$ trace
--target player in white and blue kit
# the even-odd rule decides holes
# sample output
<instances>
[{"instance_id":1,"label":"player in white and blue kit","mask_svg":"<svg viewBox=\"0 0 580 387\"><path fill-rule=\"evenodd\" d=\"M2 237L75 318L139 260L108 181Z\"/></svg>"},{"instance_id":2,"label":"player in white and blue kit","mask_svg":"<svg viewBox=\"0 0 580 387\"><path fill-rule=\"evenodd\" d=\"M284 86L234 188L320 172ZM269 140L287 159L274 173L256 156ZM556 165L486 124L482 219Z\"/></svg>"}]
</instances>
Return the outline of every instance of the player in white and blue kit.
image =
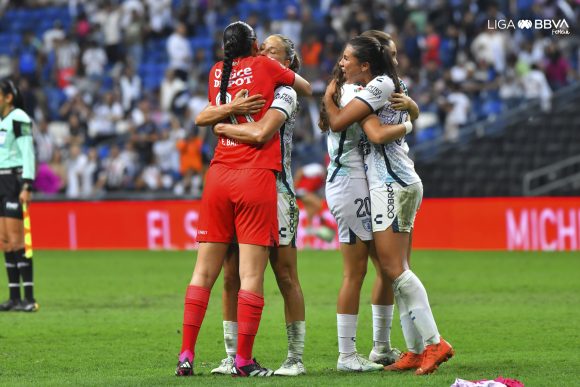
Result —
<instances>
[{"instance_id":1,"label":"player in white and blue kit","mask_svg":"<svg viewBox=\"0 0 580 387\"><path fill-rule=\"evenodd\" d=\"M276 131L280 130L280 139L282 170L277 176L279 247L271 249L270 260L280 290L284 298L287 335L288 341L288 357L274 375L287 376L297 376L306 372L302 360L305 336L305 313L304 300L298 277L297 264L296 236L298 224L298 209L291 170L292 141L298 108L297 95L293 88L283 86L276 89L274 99L268 111L260 121L238 125L228 124L217 124L214 129L216 134L247 143L259 144L268 141ZM237 345L236 295L239 284L237 260L229 256L224 265L224 340L228 357L222 360L220 366L212 370L212 374L229 374L232 367ZM262 54L270 57L296 72L300 65L293 43L287 38L281 35L272 35L265 40L261 47Z\"/></svg>"},{"instance_id":2,"label":"player in white and blue kit","mask_svg":"<svg viewBox=\"0 0 580 387\"><path fill-rule=\"evenodd\" d=\"M372 362L357 354L355 343L361 287L365 277L368 262L369 250L374 251L372 244L371 205L360 144L362 131L358 123L354 123L342 131L336 131L324 124L327 120L323 112L320 126L324 131L329 130L327 142L330 161L328 168L326 187L326 196L329 208L337 222L339 234L340 249L343 256L343 280L337 303L337 328L339 348L338 370L348 372L361 372L382 370L384 364L391 364L399 358L400 351L390 347L390 322L387 326L386 318L380 321L386 324L375 324L380 331L385 333L385 340L376 341L371 354ZM390 307L392 320L393 295L388 279L384 280L377 269L377 277L373 291L373 316L377 311ZM347 81L337 67L334 76L340 88L334 97L344 107L364 88L360 85L343 83ZM390 301L382 305L375 305L375 295L382 295L390 293ZM378 265L375 253L370 255L374 257L373 264Z\"/></svg>"},{"instance_id":3,"label":"player in white and blue kit","mask_svg":"<svg viewBox=\"0 0 580 387\"><path fill-rule=\"evenodd\" d=\"M403 331L409 351L398 361L385 369L397 371L415 368L418 375L428 374L436 370L439 364L449 359L454 353L453 349L439 334L423 284L408 267L407 258L410 252L410 237L416 213L421 202L423 190L420 179L414 170L413 163L407 156L408 148L403 138L413 127L407 120L408 112L396 111L390 107L389 98L393 92L402 92L393 59L388 49L373 38L362 36L351 40L345 48L340 65L346 77L352 81L364 84L365 88L344 109L339 109L333 102L331 94L327 91L324 101L329 117L331 127L341 129L359 121L371 142L363 146L371 199L371 213L374 239L382 270L393 283L394 292L402 316L407 314L408 320L401 319ZM420 354L412 350L424 346Z\"/></svg>"}]
</instances>

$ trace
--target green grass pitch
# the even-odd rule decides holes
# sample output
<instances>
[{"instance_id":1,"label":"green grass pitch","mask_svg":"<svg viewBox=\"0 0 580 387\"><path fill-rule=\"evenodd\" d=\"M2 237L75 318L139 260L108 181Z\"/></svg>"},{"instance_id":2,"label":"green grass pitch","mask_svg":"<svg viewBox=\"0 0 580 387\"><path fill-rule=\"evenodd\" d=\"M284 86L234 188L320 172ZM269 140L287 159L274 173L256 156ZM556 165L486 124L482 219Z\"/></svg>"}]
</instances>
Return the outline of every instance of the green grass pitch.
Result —
<instances>
[{"instance_id":1,"label":"green grass pitch","mask_svg":"<svg viewBox=\"0 0 580 387\"><path fill-rule=\"evenodd\" d=\"M304 360L309 375L293 379L277 378L250 381L209 375L209 371L224 355L221 319L221 280L216 284L198 343L194 378L177 379L173 374L181 338L182 306L184 294L194 264L194 252L138 252L134 251L78 252L38 251L35 258L35 284L41 311L35 314L9 312L0 314L0 386L28 385L52 386L73 385L209 385L246 384L294 386L330 385L449 386L457 376L466 379L492 379L500 375L521 380L528 386L580 386L580 280L580 253L529 253L416 251L413 256L413 268L425 284L440 331L456 348L456 356L432 375L422 378L409 373L340 374L336 371L337 349L335 308L342 263L338 252L299 252L299 267L307 308L307 340ZM286 345L282 300L268 267L265 292L266 304L254 353L263 365L275 368L285 359ZM359 351L366 356L371 349L372 331L370 292L374 270L370 266L361 301L357 345ZM391 336L394 344L402 349L404 344L397 319ZM0 273L0 289L2 300L7 294L6 273Z\"/></svg>"}]
</instances>

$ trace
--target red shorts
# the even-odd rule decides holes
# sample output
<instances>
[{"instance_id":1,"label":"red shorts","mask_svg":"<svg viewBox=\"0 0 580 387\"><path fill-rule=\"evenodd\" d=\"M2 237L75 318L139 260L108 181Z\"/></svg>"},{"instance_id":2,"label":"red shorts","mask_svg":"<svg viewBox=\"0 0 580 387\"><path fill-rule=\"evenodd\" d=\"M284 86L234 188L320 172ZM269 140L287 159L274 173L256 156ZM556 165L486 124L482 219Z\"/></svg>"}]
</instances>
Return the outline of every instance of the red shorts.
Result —
<instances>
[{"instance_id":1,"label":"red shorts","mask_svg":"<svg viewBox=\"0 0 580 387\"><path fill-rule=\"evenodd\" d=\"M219 164L210 165L206 178L206 183L203 191L197 239L198 242L209 242L232 243L237 239L237 243L267 246L278 246L278 240L277 197L275 173L271 170L265 169L232 169Z\"/></svg>"}]
</instances>

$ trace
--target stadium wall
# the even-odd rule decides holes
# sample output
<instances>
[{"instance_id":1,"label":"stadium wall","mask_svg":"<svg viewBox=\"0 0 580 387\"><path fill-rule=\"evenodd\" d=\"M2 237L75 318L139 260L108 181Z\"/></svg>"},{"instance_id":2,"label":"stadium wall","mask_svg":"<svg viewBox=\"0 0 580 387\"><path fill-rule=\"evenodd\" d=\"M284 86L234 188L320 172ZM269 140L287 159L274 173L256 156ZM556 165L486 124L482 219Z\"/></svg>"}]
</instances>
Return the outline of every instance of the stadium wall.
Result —
<instances>
[{"instance_id":1,"label":"stadium wall","mask_svg":"<svg viewBox=\"0 0 580 387\"><path fill-rule=\"evenodd\" d=\"M539 198L489 198L425 199L417 216L414 240L414 248L425 249L492 250L539 250L543 251L580 250L580 201L576 198L563 198L543 197ZM36 202L31 205L32 235L34 249L112 249L187 250L196 248L195 240L200 206L200 201L169 200L161 201ZM297 242L298 248L334 249L338 247L338 241L325 242L306 233L306 213L301 213ZM323 215L326 225L337 227L333 218L326 208Z\"/></svg>"}]
</instances>

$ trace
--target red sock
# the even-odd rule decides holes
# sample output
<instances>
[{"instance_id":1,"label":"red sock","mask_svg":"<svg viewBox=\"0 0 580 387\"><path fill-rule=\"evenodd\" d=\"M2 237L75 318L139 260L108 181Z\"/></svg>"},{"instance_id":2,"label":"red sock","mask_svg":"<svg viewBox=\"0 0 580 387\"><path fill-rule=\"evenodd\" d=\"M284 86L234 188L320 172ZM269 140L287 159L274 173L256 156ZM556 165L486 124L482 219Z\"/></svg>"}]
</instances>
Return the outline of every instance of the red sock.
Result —
<instances>
[{"instance_id":1,"label":"red sock","mask_svg":"<svg viewBox=\"0 0 580 387\"><path fill-rule=\"evenodd\" d=\"M210 289L197 286L189 285L187 289L184 308L183 331L181 353L187 350L189 350L194 357L195 352L195 345L200 328L206 312L210 294Z\"/></svg>"},{"instance_id":2,"label":"red sock","mask_svg":"<svg viewBox=\"0 0 580 387\"><path fill-rule=\"evenodd\" d=\"M245 360L251 360L254 340L258 330L264 305L264 299L261 295L251 292L243 290L238 291L238 309L237 313L238 319L238 341L237 354Z\"/></svg>"}]
</instances>

